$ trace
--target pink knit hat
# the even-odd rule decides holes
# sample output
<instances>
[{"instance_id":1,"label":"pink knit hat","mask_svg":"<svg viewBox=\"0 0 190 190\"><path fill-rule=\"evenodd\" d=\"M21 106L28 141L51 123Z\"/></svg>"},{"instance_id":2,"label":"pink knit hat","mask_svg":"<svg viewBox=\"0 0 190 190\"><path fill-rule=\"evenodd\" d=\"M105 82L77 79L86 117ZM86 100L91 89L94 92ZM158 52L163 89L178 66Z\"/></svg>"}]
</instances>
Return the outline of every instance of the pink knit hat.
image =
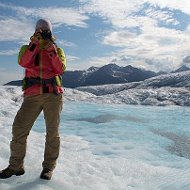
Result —
<instances>
[{"instance_id":1,"label":"pink knit hat","mask_svg":"<svg viewBox=\"0 0 190 190\"><path fill-rule=\"evenodd\" d=\"M40 29L38 28L43 28L51 31L52 33L52 26L50 21L46 19L39 19L36 24L35 30Z\"/></svg>"}]
</instances>

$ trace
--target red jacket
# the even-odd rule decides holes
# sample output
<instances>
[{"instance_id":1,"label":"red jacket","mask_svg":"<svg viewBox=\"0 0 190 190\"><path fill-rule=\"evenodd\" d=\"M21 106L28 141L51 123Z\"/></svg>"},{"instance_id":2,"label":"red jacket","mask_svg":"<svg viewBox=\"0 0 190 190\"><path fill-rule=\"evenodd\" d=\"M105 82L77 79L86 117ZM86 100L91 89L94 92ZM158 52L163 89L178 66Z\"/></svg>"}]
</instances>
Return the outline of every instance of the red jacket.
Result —
<instances>
[{"instance_id":1,"label":"red jacket","mask_svg":"<svg viewBox=\"0 0 190 190\"><path fill-rule=\"evenodd\" d=\"M60 83L58 75L63 74L66 68L66 60L65 55L63 49L56 47L53 43L48 49L44 49L43 46L38 43L31 42L29 45L25 45L21 47L18 58L18 61L21 66L25 68L25 77L30 78L51 79L49 78L56 77L56 81L57 85L56 84L57 92L59 93L63 93L62 87ZM44 86L40 84L36 84L24 90L24 95L27 96L32 95L43 94L44 92ZM53 93L53 87L51 84L47 84L46 87L46 93Z\"/></svg>"}]
</instances>

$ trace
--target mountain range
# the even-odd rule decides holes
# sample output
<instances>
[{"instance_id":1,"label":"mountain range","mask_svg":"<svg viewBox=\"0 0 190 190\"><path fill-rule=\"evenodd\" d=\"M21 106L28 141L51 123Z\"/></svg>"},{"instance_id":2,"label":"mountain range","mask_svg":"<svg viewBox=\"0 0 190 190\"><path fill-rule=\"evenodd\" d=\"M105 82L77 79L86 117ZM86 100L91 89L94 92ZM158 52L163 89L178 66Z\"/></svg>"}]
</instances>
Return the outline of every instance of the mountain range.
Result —
<instances>
[{"instance_id":1,"label":"mountain range","mask_svg":"<svg viewBox=\"0 0 190 190\"><path fill-rule=\"evenodd\" d=\"M93 102L95 101L101 103L117 104L121 104L126 103L124 104L147 105L154 105L160 106L171 105L190 106L190 71L184 71L182 72L178 72L174 73L164 74L154 77L152 77L143 81L127 83L119 84L113 84L93 86L86 86L78 87L74 89L66 89L69 99L75 100L79 100ZM77 98L75 94L79 94ZM69 92L73 90L73 93ZM77 92L81 90L81 93ZM84 93L89 93L87 94L81 94Z\"/></svg>"},{"instance_id":2,"label":"mountain range","mask_svg":"<svg viewBox=\"0 0 190 190\"><path fill-rule=\"evenodd\" d=\"M161 72L157 73L155 72L133 67L130 65L123 67L119 66L115 64L109 64L101 67L90 67L90 68L86 70L72 71L66 71L64 75L63 76L63 86L66 87L70 88L74 88L82 86L102 85L107 84L117 84L135 82L143 81L146 79L157 76L163 74L165 74L165 72ZM190 69L190 68L189 68L185 66L181 66L181 67L171 73L175 73L185 71L189 71ZM12 81L4 85L8 85L21 86L22 82L21 80L16 80L18 81Z\"/></svg>"},{"instance_id":3,"label":"mountain range","mask_svg":"<svg viewBox=\"0 0 190 190\"><path fill-rule=\"evenodd\" d=\"M184 71L180 72L164 74L146 79L143 81L127 83L113 84L98 85L88 86L82 86L75 88L64 88L64 100L69 101L82 101L94 103L105 104L126 104L141 105L164 106L169 105L190 106L190 71ZM0 99L4 97L3 101L8 101L13 100L10 102L21 102L23 97L21 88L16 86L2 86L0 89Z\"/></svg>"}]
</instances>

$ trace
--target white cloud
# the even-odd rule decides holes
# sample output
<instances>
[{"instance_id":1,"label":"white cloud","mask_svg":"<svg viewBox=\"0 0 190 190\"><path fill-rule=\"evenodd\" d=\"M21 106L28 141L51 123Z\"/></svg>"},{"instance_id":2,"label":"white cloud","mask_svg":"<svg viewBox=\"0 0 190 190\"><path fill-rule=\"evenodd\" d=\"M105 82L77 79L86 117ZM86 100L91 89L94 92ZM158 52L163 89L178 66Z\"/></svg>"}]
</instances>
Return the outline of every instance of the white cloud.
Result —
<instances>
[{"instance_id":1,"label":"white cloud","mask_svg":"<svg viewBox=\"0 0 190 190\"><path fill-rule=\"evenodd\" d=\"M15 18L3 18L5 19L1 19L0 22L1 29L0 30L0 41L12 41L21 40L25 40L32 34L34 29L30 21L14 19Z\"/></svg>"},{"instance_id":2,"label":"white cloud","mask_svg":"<svg viewBox=\"0 0 190 190\"><path fill-rule=\"evenodd\" d=\"M72 62L74 62L80 59L79 57L70 55L68 55L66 56L67 60L67 61Z\"/></svg>"},{"instance_id":3,"label":"white cloud","mask_svg":"<svg viewBox=\"0 0 190 190\"><path fill-rule=\"evenodd\" d=\"M5 9L9 9L14 11L16 15L15 17L5 17L1 16L0 19L0 24L1 28L0 33L0 41L27 41L33 33L34 32L35 24L36 20L40 18L49 18L55 28L63 24L65 25L79 27L83 27L81 28L87 27L86 21L89 17L80 12L80 10L72 8L60 8L56 7L38 8L29 8L8 4L0 3L0 7ZM70 43L66 45L75 45Z\"/></svg>"},{"instance_id":4,"label":"white cloud","mask_svg":"<svg viewBox=\"0 0 190 190\"><path fill-rule=\"evenodd\" d=\"M17 10L18 14L20 12L25 15L28 16L39 17L44 18L48 18L52 23L53 24L57 26L64 24L69 26L84 27L82 28L87 27L87 25L85 21L89 18L85 15L80 13L78 10L71 8L59 8L50 7L46 8L40 8L36 9L34 8L30 8L26 10L26 8L18 8Z\"/></svg>"},{"instance_id":5,"label":"white cloud","mask_svg":"<svg viewBox=\"0 0 190 190\"><path fill-rule=\"evenodd\" d=\"M186 11L189 4L188 0L183 0L183 2L176 0L177 1L173 1L167 0L169 1L157 0L133 0L135 1L127 0L118 0L117 2L114 0L80 0L80 2L84 3L85 6L83 8L85 12L92 14L98 15L106 19L115 27L119 28L123 28L137 25L136 19L137 15L140 10L143 10L145 3L149 3L149 4L154 6L155 9L149 7L145 12L146 16L158 20L163 21L167 23L174 24L178 24L178 21L177 21L173 18L171 12L169 13L165 10L156 10L155 6L159 6L161 8L178 9L186 13L188 12L190 15L190 6L188 9L189 11ZM181 4L184 3L183 5ZM177 6L175 5L178 4ZM133 22L132 20L133 17Z\"/></svg>"},{"instance_id":6,"label":"white cloud","mask_svg":"<svg viewBox=\"0 0 190 190\"><path fill-rule=\"evenodd\" d=\"M56 40L57 44L60 44L61 46L68 47L77 47L77 43L76 45L75 43L64 40Z\"/></svg>"},{"instance_id":7,"label":"white cloud","mask_svg":"<svg viewBox=\"0 0 190 190\"><path fill-rule=\"evenodd\" d=\"M189 46L190 42L190 36L186 33L173 29L162 28L158 27L156 29L153 22L152 25L146 25L142 29L141 33L137 35L124 30L113 31L106 35L103 41L104 44L110 45L123 48L104 56L100 57L93 57L87 60L81 61L83 66L83 63L87 68L91 66L101 66L115 61L115 63L124 66L130 64L133 66L138 67L144 68L149 70L160 71L160 70L169 71L173 70L179 67L184 57L189 56L190 48Z\"/></svg>"},{"instance_id":8,"label":"white cloud","mask_svg":"<svg viewBox=\"0 0 190 190\"><path fill-rule=\"evenodd\" d=\"M97 15L105 19L112 24L112 26L116 28L123 29L127 27L132 27L139 26L143 23L141 23L141 18L139 21L138 17L141 16L140 14L144 13L147 18L151 18L158 22L159 21L161 21L167 24L171 24L175 25L179 24L179 21L174 18L174 13L173 15L172 11L178 10L190 15L190 7L189 0L181 0L183 1L175 0L139 0L133 0L135 1L127 0L118 0L117 2L114 0L79 0L80 2L84 4L83 9L83 11L92 14ZM166 8L169 10L164 9L162 8Z\"/></svg>"},{"instance_id":9,"label":"white cloud","mask_svg":"<svg viewBox=\"0 0 190 190\"><path fill-rule=\"evenodd\" d=\"M135 0L137 1L121 0L117 0L117 2L114 0L108 0L110 1L104 0L80 0L80 2L84 3L83 10L88 13L98 15L106 19L110 22L112 23L112 25L117 27L124 28L127 26L127 17L134 12L139 10L139 8L143 5L143 1Z\"/></svg>"},{"instance_id":10,"label":"white cloud","mask_svg":"<svg viewBox=\"0 0 190 190\"><path fill-rule=\"evenodd\" d=\"M162 70L163 71L170 71L174 70L180 66L181 61L182 60L175 57L167 56L160 58L155 57L155 58L150 56L150 57L145 58L143 55L139 56L135 54L133 55L129 53L129 57L128 55L128 50L127 48L125 52L124 50L116 52L115 52L109 55L100 57L92 57L88 59L79 60L78 59L77 64L73 65L73 64L69 66L68 70L72 69L73 70L86 69L92 66L100 67L106 64L113 63L115 63L121 66L123 66L132 65L133 67L142 68L147 70L151 70L157 72Z\"/></svg>"},{"instance_id":11,"label":"white cloud","mask_svg":"<svg viewBox=\"0 0 190 190\"><path fill-rule=\"evenodd\" d=\"M175 18L174 20L174 14L172 12L157 10L154 9L156 8L151 7L145 10L146 17L147 16L151 18L155 19L162 22L165 22L166 24L175 25L179 24L179 20L178 22Z\"/></svg>"},{"instance_id":12,"label":"white cloud","mask_svg":"<svg viewBox=\"0 0 190 190\"><path fill-rule=\"evenodd\" d=\"M104 21L112 24L112 31L105 32L101 42L102 44L121 48L118 50L102 57L93 57L87 60L81 60L77 57L73 56L68 56L69 61L78 63L79 62L86 67L96 65L103 65L109 63L114 59L124 65L123 57L128 57L129 59L125 62L138 66L152 68L155 70L159 70L165 67L166 68L176 67L182 62L183 58L189 55L190 49L190 27L185 31L174 30L175 26L179 24L180 21L176 19L171 11L178 10L190 15L190 7L189 0L133 0L135 1L127 0L78 0L82 3L80 9L70 8L46 7L48 8L28 8L4 4L0 3L0 7L8 8L15 11L17 14L18 19L8 18L0 20L0 25L4 24L11 27L3 27L0 32L0 41L7 40L15 40L19 39L26 40L33 29L34 26L32 26L33 20L39 17L44 17L49 18L53 23L55 27L64 24L70 26L75 26L84 28L88 26L86 22L90 17L86 15L97 15L103 18ZM71 47L76 47L76 44L69 42L58 41L60 44ZM159 22L161 22L169 26L173 26L173 28L160 27ZM134 27L138 29L139 32L130 30ZM145 8L145 3L152 5ZM168 12L166 9L162 10L162 8L168 8ZM24 17L28 18L28 23L27 21ZM19 30L23 27L23 31ZM22 39L24 35L26 39ZM141 11L145 14L140 14Z\"/></svg>"},{"instance_id":13,"label":"white cloud","mask_svg":"<svg viewBox=\"0 0 190 190\"><path fill-rule=\"evenodd\" d=\"M185 56L189 55L190 49L189 45L190 41L189 28L185 31L181 31L169 28L159 27L156 23L154 19L145 17L138 17L137 19L140 26L140 33L132 33L128 31L128 29L123 30L118 29L111 32L104 36L104 38L102 41L104 44L117 47L122 47L125 49L115 52L117 58L125 56L133 58L133 65L137 64L141 61L141 64L150 68L150 61L148 63L147 60L150 60L155 64L151 67L157 71L161 69L165 66L166 69L170 69L172 67L177 67L182 61Z\"/></svg>"},{"instance_id":14,"label":"white cloud","mask_svg":"<svg viewBox=\"0 0 190 190\"><path fill-rule=\"evenodd\" d=\"M87 25L85 21L88 20L88 16L87 16L80 12L80 10L72 8L63 8L55 7L37 8L28 8L19 6L11 5L0 3L0 7L5 8L11 9L17 13L17 17L27 17L31 19L31 17L36 18L47 18L56 26L58 26L64 24L69 26L84 27L82 28L87 27Z\"/></svg>"},{"instance_id":15,"label":"white cloud","mask_svg":"<svg viewBox=\"0 0 190 190\"><path fill-rule=\"evenodd\" d=\"M179 18L175 18L175 11L178 10L190 15L190 5L188 0L184 0L180 1L176 0L133 0L135 1L127 0L118 0L117 2L113 0L108 1L106 0L79 0L85 4L84 9L87 13L98 15L108 22L112 23L113 30L106 33L101 42L106 45L122 48L108 56L116 59L119 63L124 64L120 60L125 56L130 57L132 65L139 66L155 70L161 70L164 68L168 70L175 68L180 65L185 56L189 55L190 49L189 45L190 43L190 27L188 27L187 31L181 31L174 28L181 23L180 22ZM94 59L99 63L103 62L106 64L107 59L103 57L99 59ZM130 63L130 59L126 61L126 65ZM137 31L130 30L135 27Z\"/></svg>"},{"instance_id":16,"label":"white cloud","mask_svg":"<svg viewBox=\"0 0 190 190\"><path fill-rule=\"evenodd\" d=\"M0 50L0 55L13 55L18 54L19 50L20 49L10 49L8 50Z\"/></svg>"},{"instance_id":17,"label":"white cloud","mask_svg":"<svg viewBox=\"0 0 190 190\"><path fill-rule=\"evenodd\" d=\"M176 10L179 10L187 14L190 14L190 7L189 0L179 0L181 1L177 0L147 0L145 1L154 5L160 6L162 8L168 8Z\"/></svg>"},{"instance_id":18,"label":"white cloud","mask_svg":"<svg viewBox=\"0 0 190 190\"><path fill-rule=\"evenodd\" d=\"M110 33L106 36L104 38L103 42L104 44L118 47L125 47L129 46L129 41L133 39L136 39L137 36L133 33L126 31L123 30L119 31L114 31Z\"/></svg>"},{"instance_id":19,"label":"white cloud","mask_svg":"<svg viewBox=\"0 0 190 190\"><path fill-rule=\"evenodd\" d=\"M84 10L89 13L93 13L103 17L107 17L110 21L114 21L114 19L124 19L132 14L132 13L137 12L142 8L145 3L154 6L158 6L161 8L166 8L175 10L179 10L187 14L190 14L190 7L189 0L139 0L133 0L135 1L127 0L117 0L117 2L114 0L108 0L110 1L104 0L79 0L81 3L85 5Z\"/></svg>"}]
</instances>

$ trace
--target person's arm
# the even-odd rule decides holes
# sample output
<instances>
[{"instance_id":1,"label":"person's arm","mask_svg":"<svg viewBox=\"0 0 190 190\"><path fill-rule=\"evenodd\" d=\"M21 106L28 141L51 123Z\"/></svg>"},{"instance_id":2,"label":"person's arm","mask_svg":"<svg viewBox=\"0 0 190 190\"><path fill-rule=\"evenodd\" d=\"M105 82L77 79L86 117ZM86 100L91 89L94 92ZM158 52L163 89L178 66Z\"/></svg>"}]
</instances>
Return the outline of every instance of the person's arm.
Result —
<instances>
[{"instance_id":1,"label":"person's arm","mask_svg":"<svg viewBox=\"0 0 190 190\"><path fill-rule=\"evenodd\" d=\"M39 43L40 42L32 40L34 41L31 41L29 45L24 45L22 46L18 55L18 61L19 65L20 65L25 68L30 68L34 63L36 54L39 52Z\"/></svg>"},{"instance_id":2,"label":"person's arm","mask_svg":"<svg viewBox=\"0 0 190 190\"><path fill-rule=\"evenodd\" d=\"M65 54L62 48L55 48L57 47L53 44L52 43L48 49L47 47L47 51L49 56L52 61L52 66L54 70L55 74L63 74L66 69L66 59Z\"/></svg>"}]
</instances>

